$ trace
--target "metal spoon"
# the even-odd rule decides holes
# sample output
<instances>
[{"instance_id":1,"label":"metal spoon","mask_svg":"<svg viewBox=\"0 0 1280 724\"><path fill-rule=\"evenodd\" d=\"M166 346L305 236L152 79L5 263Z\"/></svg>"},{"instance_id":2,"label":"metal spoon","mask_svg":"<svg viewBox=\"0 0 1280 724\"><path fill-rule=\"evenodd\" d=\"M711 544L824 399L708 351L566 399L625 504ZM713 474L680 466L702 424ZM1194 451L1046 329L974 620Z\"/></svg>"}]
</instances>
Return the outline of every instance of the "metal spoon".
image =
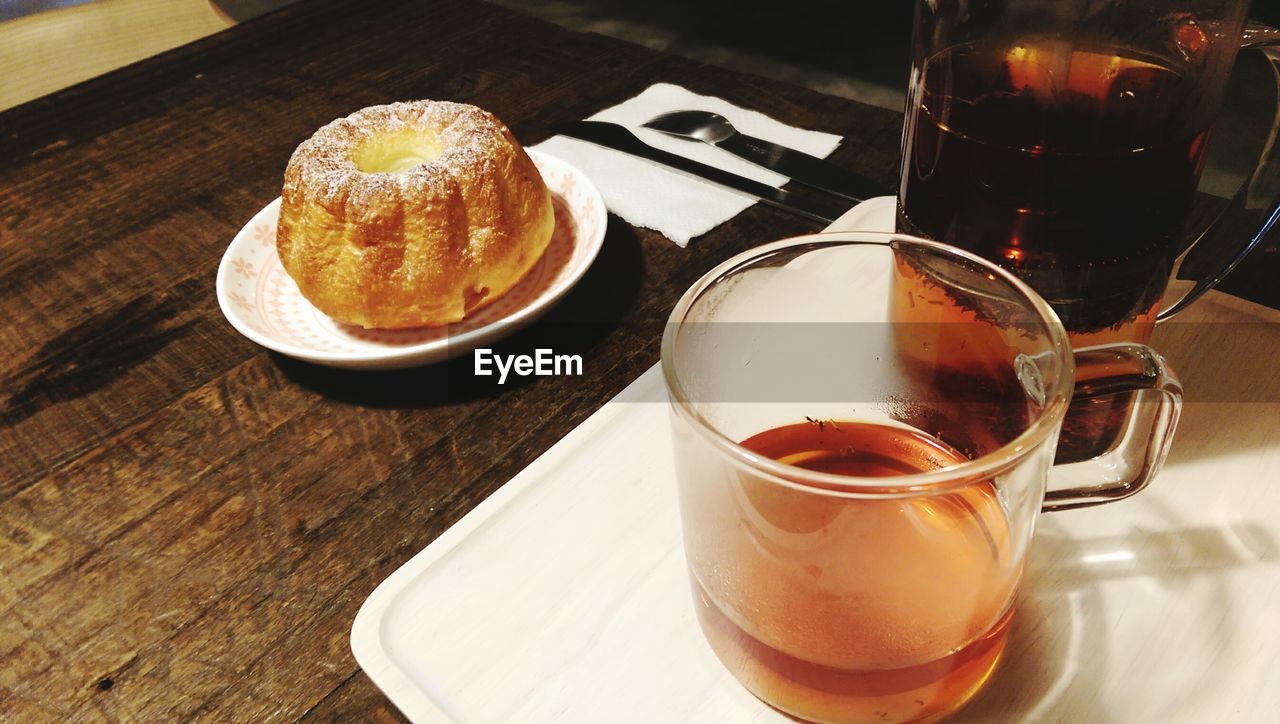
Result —
<instances>
[{"instance_id":1,"label":"metal spoon","mask_svg":"<svg viewBox=\"0 0 1280 724\"><path fill-rule=\"evenodd\" d=\"M887 192L871 180L853 173L824 159L741 133L723 116L708 111L686 110L662 114L641 125L675 137L705 142L734 154L750 162L786 176L804 185L854 201L882 195Z\"/></svg>"}]
</instances>

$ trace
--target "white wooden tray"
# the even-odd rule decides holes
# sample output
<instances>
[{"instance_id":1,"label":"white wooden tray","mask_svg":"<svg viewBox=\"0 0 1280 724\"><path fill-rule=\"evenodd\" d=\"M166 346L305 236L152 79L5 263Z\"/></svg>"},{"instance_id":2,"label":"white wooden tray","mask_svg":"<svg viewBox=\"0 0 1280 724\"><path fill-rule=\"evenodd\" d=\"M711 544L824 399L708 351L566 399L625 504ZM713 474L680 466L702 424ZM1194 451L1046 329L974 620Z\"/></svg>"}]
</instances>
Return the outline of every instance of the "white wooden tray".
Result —
<instances>
[{"instance_id":1,"label":"white wooden tray","mask_svg":"<svg viewBox=\"0 0 1280 724\"><path fill-rule=\"evenodd\" d=\"M661 379L654 367L384 581L365 602L352 627L352 649L363 670L414 721L508 722L747 722L788 720L751 697L725 672L704 641L695 620L684 565ZM1154 342L1182 373L1190 396L1169 463L1153 487L1134 498L1099 508L1044 516L1036 535L1005 661L990 685L957 717L962 721L1278 721L1280 706L1280 373L1280 313L1213 292L1160 332ZM867 228L886 211L872 206L837 222Z\"/></svg>"}]
</instances>

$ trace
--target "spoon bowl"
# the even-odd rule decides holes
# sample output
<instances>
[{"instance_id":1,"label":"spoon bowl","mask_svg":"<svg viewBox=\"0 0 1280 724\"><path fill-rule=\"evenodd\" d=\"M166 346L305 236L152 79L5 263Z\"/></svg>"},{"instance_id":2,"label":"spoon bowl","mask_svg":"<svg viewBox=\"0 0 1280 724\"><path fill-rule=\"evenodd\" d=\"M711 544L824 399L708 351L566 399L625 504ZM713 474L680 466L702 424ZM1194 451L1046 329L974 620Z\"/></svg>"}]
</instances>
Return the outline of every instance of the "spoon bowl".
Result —
<instances>
[{"instance_id":1,"label":"spoon bowl","mask_svg":"<svg viewBox=\"0 0 1280 724\"><path fill-rule=\"evenodd\" d=\"M694 139L713 144L719 143L737 134L736 128L725 117L712 112L696 110L681 110L662 114L643 124L642 127L649 128L670 135Z\"/></svg>"}]
</instances>

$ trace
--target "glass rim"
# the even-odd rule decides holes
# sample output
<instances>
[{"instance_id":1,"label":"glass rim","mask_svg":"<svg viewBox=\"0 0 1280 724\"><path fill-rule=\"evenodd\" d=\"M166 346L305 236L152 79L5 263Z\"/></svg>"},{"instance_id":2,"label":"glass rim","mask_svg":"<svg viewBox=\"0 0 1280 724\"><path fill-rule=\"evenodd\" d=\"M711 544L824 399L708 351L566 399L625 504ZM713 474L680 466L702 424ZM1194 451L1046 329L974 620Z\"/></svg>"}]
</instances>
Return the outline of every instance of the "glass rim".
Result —
<instances>
[{"instance_id":1,"label":"glass rim","mask_svg":"<svg viewBox=\"0 0 1280 724\"><path fill-rule=\"evenodd\" d=\"M773 482L804 491L837 497L899 497L936 493L988 479L1007 470L1045 442L1064 417L1074 385L1074 357L1065 328L1049 304L1021 280L1008 271L976 255L953 246L905 234L873 231L832 231L789 237L748 249L720 263L694 282L682 295L669 315L661 341L660 364L671 407L708 441L737 464L767 477ZM1040 415L1011 440L995 450L963 463L928 471L888 477L852 476L819 472L784 463L754 453L720 431L693 406L679 380L674 367L676 332L696 300L711 286L736 269L776 251L807 244L829 247L871 245L892 249L899 246L915 246L943 256L960 259L980 266L1014 289L1030 309L1038 315L1048 334L1049 342L1063 366Z\"/></svg>"}]
</instances>

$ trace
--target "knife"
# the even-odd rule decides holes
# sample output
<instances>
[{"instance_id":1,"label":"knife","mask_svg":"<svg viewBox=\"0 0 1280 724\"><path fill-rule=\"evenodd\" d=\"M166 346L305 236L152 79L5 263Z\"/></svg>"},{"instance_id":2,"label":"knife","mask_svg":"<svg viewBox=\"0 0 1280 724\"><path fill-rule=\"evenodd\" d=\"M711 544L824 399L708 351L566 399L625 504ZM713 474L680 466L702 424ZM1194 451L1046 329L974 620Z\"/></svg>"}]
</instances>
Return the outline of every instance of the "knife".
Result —
<instances>
[{"instance_id":1,"label":"knife","mask_svg":"<svg viewBox=\"0 0 1280 724\"><path fill-rule=\"evenodd\" d=\"M879 184L849 171L827 160L798 151L776 143L741 133L725 117L706 111L687 110L665 113L643 124L643 126L677 138L708 143L750 162L783 175L801 184L857 202L867 198L884 195L886 191Z\"/></svg>"},{"instance_id":2,"label":"knife","mask_svg":"<svg viewBox=\"0 0 1280 724\"><path fill-rule=\"evenodd\" d=\"M552 125L551 132L582 140L658 163L710 182L756 198L769 205L829 225L847 210L836 205L796 196L792 193L650 146L639 139L628 128L612 123L593 121L574 121Z\"/></svg>"}]
</instances>

